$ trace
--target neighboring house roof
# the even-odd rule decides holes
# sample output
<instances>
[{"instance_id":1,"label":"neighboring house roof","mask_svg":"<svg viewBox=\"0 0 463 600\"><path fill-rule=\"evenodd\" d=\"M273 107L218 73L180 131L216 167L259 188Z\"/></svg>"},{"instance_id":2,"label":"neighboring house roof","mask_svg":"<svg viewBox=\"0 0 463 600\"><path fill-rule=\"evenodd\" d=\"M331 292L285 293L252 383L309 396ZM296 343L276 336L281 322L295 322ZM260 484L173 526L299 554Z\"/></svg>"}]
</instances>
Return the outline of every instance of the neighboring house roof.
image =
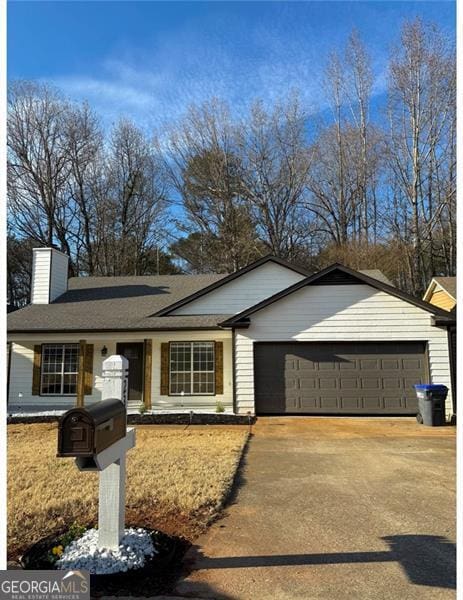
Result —
<instances>
[{"instance_id":1,"label":"neighboring house roof","mask_svg":"<svg viewBox=\"0 0 463 600\"><path fill-rule=\"evenodd\" d=\"M224 327L237 327L242 326L247 327L249 324L249 318L252 314L308 285L318 285L322 284L322 278L328 284L333 285L344 280L344 282L363 283L390 294L427 311L432 314L443 318L445 322L452 320L448 312L415 297L375 278L336 263L315 274L310 276L274 295L230 318L220 323Z\"/></svg>"},{"instance_id":2,"label":"neighboring house roof","mask_svg":"<svg viewBox=\"0 0 463 600\"><path fill-rule=\"evenodd\" d=\"M51 303L30 305L8 315L8 331L12 333L29 332L94 331L188 329L218 327L218 322L231 315L178 316L157 318L152 315L167 306L225 277L225 275L211 274L207 275L180 275L117 277L90 277L70 278L68 291Z\"/></svg>"},{"instance_id":3,"label":"neighboring house roof","mask_svg":"<svg viewBox=\"0 0 463 600\"><path fill-rule=\"evenodd\" d=\"M267 263L272 262L281 265L304 276L308 276L309 272L280 258L271 255L267 255L240 269L239 270L224 277L218 281L212 283L206 287L197 291L186 297L165 307L152 316L162 316L167 315L173 311L211 292L249 272Z\"/></svg>"},{"instance_id":4,"label":"neighboring house roof","mask_svg":"<svg viewBox=\"0 0 463 600\"><path fill-rule=\"evenodd\" d=\"M440 286L444 291L456 301L456 277L442 277L438 276L433 278L426 291L423 297L424 301L429 301L435 289L436 285Z\"/></svg>"}]
</instances>

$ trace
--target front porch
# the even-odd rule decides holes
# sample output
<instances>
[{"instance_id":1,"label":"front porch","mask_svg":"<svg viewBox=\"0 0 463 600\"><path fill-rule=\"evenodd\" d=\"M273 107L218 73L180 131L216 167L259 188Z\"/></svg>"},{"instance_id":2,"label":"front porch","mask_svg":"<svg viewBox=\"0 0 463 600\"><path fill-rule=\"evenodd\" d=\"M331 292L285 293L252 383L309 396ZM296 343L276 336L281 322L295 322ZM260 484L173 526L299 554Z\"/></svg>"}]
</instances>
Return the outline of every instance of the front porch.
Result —
<instances>
[{"instance_id":1,"label":"front porch","mask_svg":"<svg viewBox=\"0 0 463 600\"><path fill-rule=\"evenodd\" d=\"M129 413L212 413L220 412L233 413L232 340L231 333L223 330L175 331L124 333L72 335L68 334L17 335L8 340L11 345L8 384L8 413L38 414L42 413L57 414L73 406L89 404L100 400L102 387L102 363L109 355L121 353L129 360Z\"/></svg>"}]
</instances>

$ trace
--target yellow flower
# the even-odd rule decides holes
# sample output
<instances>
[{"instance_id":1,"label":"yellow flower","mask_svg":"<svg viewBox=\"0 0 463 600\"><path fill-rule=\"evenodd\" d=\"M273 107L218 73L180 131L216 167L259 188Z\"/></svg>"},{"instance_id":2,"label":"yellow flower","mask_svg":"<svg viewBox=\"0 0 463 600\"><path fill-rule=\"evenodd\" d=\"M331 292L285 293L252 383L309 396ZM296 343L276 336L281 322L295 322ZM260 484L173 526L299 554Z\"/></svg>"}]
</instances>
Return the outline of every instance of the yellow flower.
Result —
<instances>
[{"instance_id":1,"label":"yellow flower","mask_svg":"<svg viewBox=\"0 0 463 600\"><path fill-rule=\"evenodd\" d=\"M63 547L64 546L61 545L53 547L52 552L52 554L59 556L61 556L63 553Z\"/></svg>"}]
</instances>

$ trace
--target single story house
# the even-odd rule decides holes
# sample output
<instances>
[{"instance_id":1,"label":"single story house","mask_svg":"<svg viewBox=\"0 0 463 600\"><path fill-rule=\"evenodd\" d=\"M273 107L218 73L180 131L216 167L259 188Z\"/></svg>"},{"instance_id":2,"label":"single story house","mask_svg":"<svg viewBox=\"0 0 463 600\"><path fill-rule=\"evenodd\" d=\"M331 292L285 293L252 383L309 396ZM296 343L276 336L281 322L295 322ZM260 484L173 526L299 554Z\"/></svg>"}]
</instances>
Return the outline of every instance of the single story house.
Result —
<instances>
[{"instance_id":1,"label":"single story house","mask_svg":"<svg viewBox=\"0 0 463 600\"><path fill-rule=\"evenodd\" d=\"M67 279L68 257L53 248L34 249L31 305L8 315L9 366L8 387L9 410L60 408L98 401L101 396L103 359L118 352L129 359L129 407L161 412L214 412L219 409L239 414L413 415L416 411L414 383L433 382L450 386L448 330L455 318L446 311L407 294L392 286L379 271L361 272L336 264L312 274L273 256L265 257L230 275L188 275L117 277L83 277ZM448 417L454 412L450 390L447 407Z\"/></svg>"}]
</instances>

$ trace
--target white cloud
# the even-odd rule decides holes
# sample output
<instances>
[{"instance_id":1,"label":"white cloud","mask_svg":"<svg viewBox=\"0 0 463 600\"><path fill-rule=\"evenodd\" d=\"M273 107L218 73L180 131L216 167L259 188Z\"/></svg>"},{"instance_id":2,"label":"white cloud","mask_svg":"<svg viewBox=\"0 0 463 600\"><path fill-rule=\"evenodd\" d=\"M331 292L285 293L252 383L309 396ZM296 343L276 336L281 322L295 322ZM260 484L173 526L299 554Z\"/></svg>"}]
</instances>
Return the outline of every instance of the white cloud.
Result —
<instances>
[{"instance_id":1,"label":"white cloud","mask_svg":"<svg viewBox=\"0 0 463 600\"><path fill-rule=\"evenodd\" d=\"M52 80L68 96L77 100L87 100L102 117L107 125L126 115L148 129L162 125L178 118L193 103L200 103L213 97L219 97L228 101L235 114L241 114L257 96L269 105L295 88L300 90L301 99L307 112L314 113L326 108L321 81L327 45L308 22L301 37L298 26L291 37L287 31L279 31L278 23L271 29L257 22L252 30L241 31L236 25L224 24L216 29L215 34L204 39L199 38L193 23L182 31L177 31L175 37L157 38L156 44L143 50L132 48L130 52L115 54L103 58L99 65L90 65L92 75L85 74L57 77ZM375 88L375 94L384 90L384 73L381 73ZM233 40L226 34L230 29L235 33ZM242 48L248 46L250 51L243 53Z\"/></svg>"}]
</instances>

